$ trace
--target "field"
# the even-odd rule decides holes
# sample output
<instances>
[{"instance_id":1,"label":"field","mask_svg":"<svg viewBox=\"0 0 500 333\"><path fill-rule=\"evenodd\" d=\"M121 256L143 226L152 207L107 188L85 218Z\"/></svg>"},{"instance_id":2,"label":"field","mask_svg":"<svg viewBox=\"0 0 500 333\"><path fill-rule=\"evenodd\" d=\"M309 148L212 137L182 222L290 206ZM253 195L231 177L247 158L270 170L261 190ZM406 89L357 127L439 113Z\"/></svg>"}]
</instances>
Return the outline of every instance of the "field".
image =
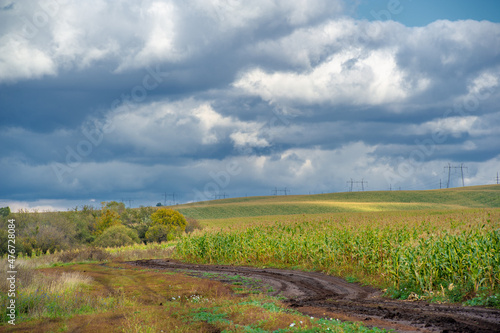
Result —
<instances>
[{"instance_id":1,"label":"field","mask_svg":"<svg viewBox=\"0 0 500 333\"><path fill-rule=\"evenodd\" d=\"M70 251L24 260L23 264L30 283L21 286L23 307L19 329L44 331L121 332L201 332L320 332L329 330L339 332L377 332L379 327L405 331L429 325L438 330L496 332L500 326L500 304L500 186L482 186L447 190L338 193L318 195L239 198L174 206L185 216L198 219L203 228L169 243L141 245L107 249L98 256L91 251L74 254ZM423 310L422 303L409 301L431 302L432 311ZM136 261L151 258L174 258L169 261ZM467 308L463 306L480 306L494 309ZM14 329L3 324L0 330ZM441 303L456 304L440 308ZM413 321L412 327L400 326Z\"/></svg>"},{"instance_id":2,"label":"field","mask_svg":"<svg viewBox=\"0 0 500 333\"><path fill-rule=\"evenodd\" d=\"M180 240L177 246L177 257L197 262L282 267L290 267L325 272L333 275L353 278L359 281L383 288L387 288L398 297L407 297L411 292L420 297L439 297L443 300L462 301L468 297L482 293L495 296L499 289L500 277L500 215L499 209L485 210L474 210L458 211L391 212L381 213L340 213L327 215L303 216L288 219L284 216L276 216L275 224L263 219L258 223L247 221L249 227L211 231Z\"/></svg>"},{"instance_id":3,"label":"field","mask_svg":"<svg viewBox=\"0 0 500 333\"><path fill-rule=\"evenodd\" d=\"M354 192L311 195L299 195L239 198L196 203L175 206L175 209L187 216L203 220L243 217L256 217L260 216L309 214L351 212L403 211L418 210L443 210L473 208L500 208L500 186L492 185L440 190L422 191L392 191Z\"/></svg>"}]
</instances>

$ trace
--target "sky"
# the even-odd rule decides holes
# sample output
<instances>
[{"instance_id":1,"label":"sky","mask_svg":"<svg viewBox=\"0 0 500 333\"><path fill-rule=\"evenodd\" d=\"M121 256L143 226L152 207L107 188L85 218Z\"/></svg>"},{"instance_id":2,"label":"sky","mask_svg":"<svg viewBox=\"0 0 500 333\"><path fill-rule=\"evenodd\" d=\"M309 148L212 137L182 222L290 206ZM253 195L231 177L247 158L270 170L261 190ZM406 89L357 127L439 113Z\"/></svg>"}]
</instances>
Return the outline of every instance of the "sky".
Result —
<instances>
[{"instance_id":1,"label":"sky","mask_svg":"<svg viewBox=\"0 0 500 333\"><path fill-rule=\"evenodd\" d=\"M496 183L500 165L500 2L491 0L473 1L459 0L387 0L383 1L301 0L141 0L56 0L24 1L0 0L0 205L13 209L64 210L84 205L100 206L100 201L121 201L131 207L191 202L219 198L279 194L307 194L368 190L420 190Z\"/></svg>"}]
</instances>

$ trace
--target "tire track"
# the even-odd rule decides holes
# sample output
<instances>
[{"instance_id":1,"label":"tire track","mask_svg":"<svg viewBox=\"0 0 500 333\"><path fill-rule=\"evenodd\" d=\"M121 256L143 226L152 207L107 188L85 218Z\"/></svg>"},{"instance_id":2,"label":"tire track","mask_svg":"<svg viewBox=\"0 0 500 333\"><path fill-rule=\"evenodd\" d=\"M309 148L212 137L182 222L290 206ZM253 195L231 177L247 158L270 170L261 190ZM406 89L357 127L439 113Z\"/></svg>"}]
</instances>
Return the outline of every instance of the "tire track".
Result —
<instances>
[{"instance_id":1,"label":"tire track","mask_svg":"<svg viewBox=\"0 0 500 333\"><path fill-rule=\"evenodd\" d=\"M459 305L449 305L430 304L422 301L414 302L394 300L383 297L379 290L354 283L349 283L340 278L320 273L286 270L270 268L263 269L259 268L217 265L190 264L168 259L164 260L155 259L127 262L133 265L156 269L181 270L203 273L218 273L241 276L261 280L262 284L271 286L274 290L268 294L274 296L280 295L286 297L286 302L290 307L309 315L340 318L344 320L362 321L365 325L391 329L401 332L425 331L430 332L474 332L495 333L500 332L500 310L477 307L466 307Z\"/></svg>"}]
</instances>

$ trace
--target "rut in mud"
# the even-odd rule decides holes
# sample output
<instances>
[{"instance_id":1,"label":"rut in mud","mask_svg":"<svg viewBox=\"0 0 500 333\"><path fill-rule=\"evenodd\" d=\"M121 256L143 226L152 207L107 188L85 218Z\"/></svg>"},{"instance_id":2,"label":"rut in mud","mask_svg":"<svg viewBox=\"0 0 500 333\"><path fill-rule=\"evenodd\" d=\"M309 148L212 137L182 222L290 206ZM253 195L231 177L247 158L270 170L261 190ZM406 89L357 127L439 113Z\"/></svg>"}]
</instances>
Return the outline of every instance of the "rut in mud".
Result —
<instances>
[{"instance_id":1,"label":"rut in mud","mask_svg":"<svg viewBox=\"0 0 500 333\"><path fill-rule=\"evenodd\" d=\"M141 260L128 263L134 265L157 269L182 270L194 273L211 273L229 275L237 275L248 278L260 280L263 285L270 286L267 290L272 290L269 294L275 296L279 295L286 298L285 302L292 308L309 315L317 317L334 317L342 320L361 321L366 325L395 330L399 332L500 332L500 310L452 305L429 304L425 302L414 302L394 300L383 297L381 292L375 289L353 283L349 283L339 278L317 273L267 268L263 269L256 268L216 265L187 264L172 260L157 260Z\"/></svg>"}]
</instances>

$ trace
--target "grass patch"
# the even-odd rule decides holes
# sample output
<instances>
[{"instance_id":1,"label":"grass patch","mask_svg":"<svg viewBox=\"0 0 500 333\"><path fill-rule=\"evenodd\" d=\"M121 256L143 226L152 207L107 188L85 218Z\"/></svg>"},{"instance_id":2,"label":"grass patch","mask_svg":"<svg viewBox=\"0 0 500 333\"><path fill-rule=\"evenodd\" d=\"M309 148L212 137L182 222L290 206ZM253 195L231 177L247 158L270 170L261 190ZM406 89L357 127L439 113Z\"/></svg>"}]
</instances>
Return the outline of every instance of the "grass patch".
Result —
<instances>
[{"instance_id":1,"label":"grass patch","mask_svg":"<svg viewBox=\"0 0 500 333\"><path fill-rule=\"evenodd\" d=\"M16 323L45 318L52 319L65 318L70 317L76 314L83 314L106 311L114 308L122 303L124 299L117 295L106 297L98 297L87 292L92 282L92 278L79 272L64 272L61 274L44 274L31 268L25 266L21 263L17 268L18 272L18 292L16 296ZM0 301L5 310L8 299L6 290L3 285L0 295ZM6 315L2 316L2 323L6 322L10 319Z\"/></svg>"},{"instance_id":2,"label":"grass patch","mask_svg":"<svg viewBox=\"0 0 500 333\"><path fill-rule=\"evenodd\" d=\"M336 321L324 321L311 318L286 308L278 299L259 295L244 297L234 295L230 287L217 281L187 276L183 274L145 269L117 262L110 262L103 264L87 263L37 269L37 274L43 274L43 281L59 278L57 283L47 284L47 289L30 292L30 309L39 309L38 314L29 318L25 317L15 326L16 330L53 332L62 331L135 333L140 332L199 332L216 331L237 332L324 332L326 328L336 329L337 332L377 332L381 331L353 324L354 329L345 329ZM86 303L80 299L110 301L106 305L102 303ZM47 308L53 306L52 312L41 312L41 307ZM69 301L69 296L73 297L73 301L78 307L60 300ZM38 282L35 277L30 288L35 288ZM73 311L62 310L62 306L71 307ZM233 276L231 281L238 281L242 278ZM2 324L7 331L14 328ZM48 294L63 296L54 298Z\"/></svg>"}]
</instances>

